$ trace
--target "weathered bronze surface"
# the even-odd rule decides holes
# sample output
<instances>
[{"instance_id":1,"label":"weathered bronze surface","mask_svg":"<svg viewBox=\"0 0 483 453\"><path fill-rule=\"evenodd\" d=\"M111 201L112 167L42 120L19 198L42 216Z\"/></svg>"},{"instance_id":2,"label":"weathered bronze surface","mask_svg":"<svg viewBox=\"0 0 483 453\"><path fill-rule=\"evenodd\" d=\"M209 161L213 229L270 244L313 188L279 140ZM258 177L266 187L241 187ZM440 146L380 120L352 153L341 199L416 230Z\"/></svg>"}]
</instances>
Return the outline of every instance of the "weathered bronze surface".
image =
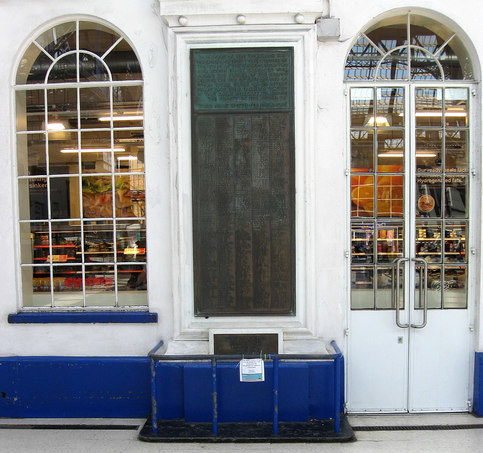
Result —
<instances>
[{"instance_id":1,"label":"weathered bronze surface","mask_svg":"<svg viewBox=\"0 0 483 453\"><path fill-rule=\"evenodd\" d=\"M273 333L267 334L214 334L214 354L224 354L228 355L237 354L278 354L278 335Z\"/></svg>"},{"instance_id":2,"label":"weathered bronze surface","mask_svg":"<svg viewBox=\"0 0 483 453\"><path fill-rule=\"evenodd\" d=\"M195 311L196 316L295 314L295 186L294 140L293 111L284 110L267 112L262 110L275 105L264 96L273 96L276 104L283 97L285 106L292 106L292 54L285 49L247 49L211 50L205 55L205 51L197 51L191 56L203 55L197 64L206 70L201 61L212 61L213 81L217 78L223 66L222 88L209 111L196 112L196 92L200 100L215 86L198 70L194 70L192 85L196 87L193 105L192 134L193 228ZM241 110L219 113L220 106L228 107L233 100L224 89L242 83L240 77L246 78L249 71L252 76L245 90L236 89L237 97L246 107L256 104L257 112ZM276 79L286 83L276 89L270 86ZM281 66L280 54L286 60L286 66ZM217 61L216 54L222 59Z\"/></svg>"},{"instance_id":3,"label":"weathered bronze surface","mask_svg":"<svg viewBox=\"0 0 483 453\"><path fill-rule=\"evenodd\" d=\"M193 108L195 112L206 111L257 111L288 110L292 109L292 89L293 85L292 56L292 48L241 48L237 49L198 49L191 51Z\"/></svg>"}]
</instances>

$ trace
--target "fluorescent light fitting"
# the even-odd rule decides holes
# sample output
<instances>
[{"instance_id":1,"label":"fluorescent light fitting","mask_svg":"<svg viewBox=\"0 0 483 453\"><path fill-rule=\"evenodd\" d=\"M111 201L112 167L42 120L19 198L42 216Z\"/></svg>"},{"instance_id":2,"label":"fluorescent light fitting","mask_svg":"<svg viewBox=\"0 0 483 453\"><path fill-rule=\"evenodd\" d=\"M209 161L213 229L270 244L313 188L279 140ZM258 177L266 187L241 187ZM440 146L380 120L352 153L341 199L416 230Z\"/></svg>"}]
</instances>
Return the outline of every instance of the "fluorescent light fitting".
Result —
<instances>
[{"instance_id":1,"label":"fluorescent light fitting","mask_svg":"<svg viewBox=\"0 0 483 453\"><path fill-rule=\"evenodd\" d=\"M442 117L442 112L440 111L429 112L421 111L422 112L417 112L415 113L416 117ZM445 112L445 116L448 117L466 117L467 113L465 112L453 111L447 111L449 112Z\"/></svg>"},{"instance_id":2,"label":"fluorescent light fitting","mask_svg":"<svg viewBox=\"0 0 483 453\"><path fill-rule=\"evenodd\" d=\"M401 152L389 152L385 153L378 153L378 157L403 157L403 153ZM422 152L416 152L416 157L435 157L438 155L434 152L428 152L424 151Z\"/></svg>"},{"instance_id":3,"label":"fluorescent light fitting","mask_svg":"<svg viewBox=\"0 0 483 453\"><path fill-rule=\"evenodd\" d=\"M47 123L47 130L50 131L58 131L65 130L65 126L63 123L59 122L54 122L52 123Z\"/></svg>"},{"instance_id":4,"label":"fluorescent light fitting","mask_svg":"<svg viewBox=\"0 0 483 453\"><path fill-rule=\"evenodd\" d=\"M132 161L137 160L137 157L135 156L130 155L128 156L119 156L118 155L117 160L122 161Z\"/></svg>"},{"instance_id":5,"label":"fluorescent light fitting","mask_svg":"<svg viewBox=\"0 0 483 453\"><path fill-rule=\"evenodd\" d=\"M84 149L61 149L60 152L63 153L79 153L77 152L86 153L98 153L111 152L112 150L115 152L125 152L125 148L112 148L114 149L108 148L88 148Z\"/></svg>"},{"instance_id":6,"label":"fluorescent light fitting","mask_svg":"<svg viewBox=\"0 0 483 453\"><path fill-rule=\"evenodd\" d=\"M101 117L100 116L99 121L104 122L108 122L112 120L113 121L132 121L143 120L143 115L120 115L118 116L114 115L113 117L109 116Z\"/></svg>"}]
</instances>

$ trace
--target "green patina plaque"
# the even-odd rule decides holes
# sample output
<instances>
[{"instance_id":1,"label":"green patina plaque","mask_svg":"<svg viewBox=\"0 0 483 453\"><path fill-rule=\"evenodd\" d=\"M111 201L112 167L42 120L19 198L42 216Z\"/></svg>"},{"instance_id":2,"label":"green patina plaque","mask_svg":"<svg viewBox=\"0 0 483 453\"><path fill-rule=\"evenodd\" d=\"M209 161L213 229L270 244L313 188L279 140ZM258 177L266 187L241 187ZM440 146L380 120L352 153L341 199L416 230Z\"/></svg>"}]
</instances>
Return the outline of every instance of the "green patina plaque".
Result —
<instances>
[{"instance_id":1,"label":"green patina plaque","mask_svg":"<svg viewBox=\"0 0 483 453\"><path fill-rule=\"evenodd\" d=\"M195 49L191 51L192 94L194 112L235 111L270 111L291 110L293 103L293 48L233 48L231 49Z\"/></svg>"}]
</instances>

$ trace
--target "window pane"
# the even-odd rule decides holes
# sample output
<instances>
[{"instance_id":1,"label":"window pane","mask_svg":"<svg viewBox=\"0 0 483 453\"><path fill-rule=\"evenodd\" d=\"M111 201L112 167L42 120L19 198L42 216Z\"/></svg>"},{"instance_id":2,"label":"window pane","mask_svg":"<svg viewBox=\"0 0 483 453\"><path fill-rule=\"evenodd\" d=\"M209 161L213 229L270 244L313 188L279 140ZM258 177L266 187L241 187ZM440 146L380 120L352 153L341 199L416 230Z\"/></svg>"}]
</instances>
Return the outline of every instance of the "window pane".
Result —
<instances>
[{"instance_id":1,"label":"window pane","mask_svg":"<svg viewBox=\"0 0 483 453\"><path fill-rule=\"evenodd\" d=\"M446 172L468 172L468 135L466 130L446 130L445 139L445 166Z\"/></svg>"},{"instance_id":2,"label":"window pane","mask_svg":"<svg viewBox=\"0 0 483 453\"><path fill-rule=\"evenodd\" d=\"M135 216L140 217L145 217L145 206L144 175L126 175L126 176L115 177L115 195L116 217L131 217Z\"/></svg>"},{"instance_id":3,"label":"window pane","mask_svg":"<svg viewBox=\"0 0 483 453\"><path fill-rule=\"evenodd\" d=\"M89 22L79 21L79 49L84 50L88 50L101 57L120 37L116 32L100 24Z\"/></svg>"},{"instance_id":4,"label":"window pane","mask_svg":"<svg viewBox=\"0 0 483 453\"><path fill-rule=\"evenodd\" d=\"M439 60L443 68L444 73L446 80L472 80L475 76L472 65L470 56L465 46L459 37L455 36L443 49L439 56Z\"/></svg>"},{"instance_id":5,"label":"window pane","mask_svg":"<svg viewBox=\"0 0 483 453\"><path fill-rule=\"evenodd\" d=\"M441 268L440 266L428 266L428 280L427 284L428 292L428 302L427 307L433 309L437 309L441 308L442 304Z\"/></svg>"},{"instance_id":6,"label":"window pane","mask_svg":"<svg viewBox=\"0 0 483 453\"><path fill-rule=\"evenodd\" d=\"M68 51L75 50L76 48L76 22L68 22L66 23L60 24L48 30L36 38L37 43L47 51L52 57L56 58Z\"/></svg>"},{"instance_id":7,"label":"window pane","mask_svg":"<svg viewBox=\"0 0 483 453\"><path fill-rule=\"evenodd\" d=\"M28 91L20 91L16 93L16 114L17 112L16 121L17 131L41 131L45 130L45 115L44 90L30 90Z\"/></svg>"},{"instance_id":8,"label":"window pane","mask_svg":"<svg viewBox=\"0 0 483 453\"><path fill-rule=\"evenodd\" d=\"M415 89L415 107L416 125L417 127L432 126L442 127L442 89L430 88Z\"/></svg>"},{"instance_id":9,"label":"window pane","mask_svg":"<svg viewBox=\"0 0 483 453\"><path fill-rule=\"evenodd\" d=\"M144 155L144 136L142 130L114 130L114 139L115 147L125 149L124 153L115 155L115 166L116 172L144 172L144 164L145 160Z\"/></svg>"},{"instance_id":10,"label":"window pane","mask_svg":"<svg viewBox=\"0 0 483 453\"><path fill-rule=\"evenodd\" d=\"M89 132L81 131L81 151L82 173L108 173L112 171L112 165L113 155L111 143L111 131L91 131ZM118 152L124 152L124 148L118 147L114 147L114 156Z\"/></svg>"},{"instance_id":11,"label":"window pane","mask_svg":"<svg viewBox=\"0 0 483 453\"><path fill-rule=\"evenodd\" d=\"M80 214L78 199L79 187L79 181L78 177L56 177L54 178L50 178L50 193L51 215L52 219L58 219L79 218Z\"/></svg>"},{"instance_id":12,"label":"window pane","mask_svg":"<svg viewBox=\"0 0 483 453\"><path fill-rule=\"evenodd\" d=\"M112 180L111 176L86 176L82 178L82 192L83 216L87 218L96 218L113 217L112 194Z\"/></svg>"},{"instance_id":13,"label":"window pane","mask_svg":"<svg viewBox=\"0 0 483 453\"><path fill-rule=\"evenodd\" d=\"M39 175L46 175L46 149L45 134L19 134L17 137L17 160L18 176Z\"/></svg>"},{"instance_id":14,"label":"window pane","mask_svg":"<svg viewBox=\"0 0 483 453\"><path fill-rule=\"evenodd\" d=\"M351 271L351 309L374 309L374 285L373 281L374 269L370 267L353 267Z\"/></svg>"},{"instance_id":15,"label":"window pane","mask_svg":"<svg viewBox=\"0 0 483 453\"><path fill-rule=\"evenodd\" d=\"M102 128L111 128L110 117L110 89L107 87L93 87L91 88L82 88L79 90L80 102L80 108L81 126L83 129Z\"/></svg>"},{"instance_id":16,"label":"window pane","mask_svg":"<svg viewBox=\"0 0 483 453\"><path fill-rule=\"evenodd\" d=\"M377 196L377 217L402 217L403 213L404 200L403 199L404 189L403 180L403 176L392 176L389 175L385 176L377 176L377 188L376 192Z\"/></svg>"},{"instance_id":17,"label":"window pane","mask_svg":"<svg viewBox=\"0 0 483 453\"><path fill-rule=\"evenodd\" d=\"M395 278L395 270L393 266L377 267L377 280L376 303L376 309L395 309L395 291L393 292L393 286L396 282L393 283L393 278ZM403 289L404 285L404 280L403 269L401 269L399 278L400 298L400 307L404 308L404 293Z\"/></svg>"},{"instance_id":18,"label":"window pane","mask_svg":"<svg viewBox=\"0 0 483 453\"><path fill-rule=\"evenodd\" d=\"M381 128L377 130L377 149L378 165L377 169L379 173L392 172L402 172L404 168L404 130L397 130L381 129Z\"/></svg>"},{"instance_id":19,"label":"window pane","mask_svg":"<svg viewBox=\"0 0 483 453\"><path fill-rule=\"evenodd\" d=\"M85 53L79 53L79 81L82 82L106 81L110 80L108 72L106 66L102 60L89 54Z\"/></svg>"},{"instance_id":20,"label":"window pane","mask_svg":"<svg viewBox=\"0 0 483 453\"><path fill-rule=\"evenodd\" d=\"M428 52L433 54L437 52L441 46L451 35L449 30L437 22L429 18L415 15L411 15L410 36L411 34L411 44L417 46L424 48ZM434 32L438 29L438 33Z\"/></svg>"},{"instance_id":21,"label":"window pane","mask_svg":"<svg viewBox=\"0 0 483 453\"><path fill-rule=\"evenodd\" d=\"M54 307L79 307L83 306L82 273L82 266L53 266L54 296Z\"/></svg>"},{"instance_id":22,"label":"window pane","mask_svg":"<svg viewBox=\"0 0 483 453\"><path fill-rule=\"evenodd\" d=\"M74 54L68 54L56 62L51 68L48 78L48 83L77 82L77 56Z\"/></svg>"},{"instance_id":23,"label":"window pane","mask_svg":"<svg viewBox=\"0 0 483 453\"><path fill-rule=\"evenodd\" d=\"M144 265L117 266L118 290L118 306L147 306L147 287L146 266Z\"/></svg>"},{"instance_id":24,"label":"window pane","mask_svg":"<svg viewBox=\"0 0 483 453\"><path fill-rule=\"evenodd\" d=\"M137 220L132 221L128 220L116 221L117 247L117 262L146 262L147 257L146 242L146 232L145 221Z\"/></svg>"},{"instance_id":25,"label":"window pane","mask_svg":"<svg viewBox=\"0 0 483 453\"><path fill-rule=\"evenodd\" d=\"M20 226L21 263L22 264L44 264L48 262L49 248L50 241L49 240L49 230L48 223L44 222L39 222L37 223L21 223Z\"/></svg>"},{"instance_id":26,"label":"window pane","mask_svg":"<svg viewBox=\"0 0 483 453\"><path fill-rule=\"evenodd\" d=\"M19 180L19 214L20 220L43 220L48 218L47 178L30 178Z\"/></svg>"},{"instance_id":27,"label":"window pane","mask_svg":"<svg viewBox=\"0 0 483 453\"><path fill-rule=\"evenodd\" d=\"M351 203L352 201L351 213L352 217L372 217L374 214L374 176L361 175L359 176L351 176Z\"/></svg>"},{"instance_id":28,"label":"window pane","mask_svg":"<svg viewBox=\"0 0 483 453\"><path fill-rule=\"evenodd\" d=\"M445 228L445 262L467 262L466 248L467 226L466 222L457 222L453 223L447 222Z\"/></svg>"},{"instance_id":29,"label":"window pane","mask_svg":"<svg viewBox=\"0 0 483 453\"><path fill-rule=\"evenodd\" d=\"M443 131L439 129L418 129L415 131L416 137L416 163L418 172L433 172L440 173L442 170L442 137Z\"/></svg>"},{"instance_id":30,"label":"window pane","mask_svg":"<svg viewBox=\"0 0 483 453\"><path fill-rule=\"evenodd\" d=\"M350 90L351 104L351 126L360 126L369 127L374 126L374 90L371 88L354 88ZM372 118L372 125L371 122L371 116Z\"/></svg>"},{"instance_id":31,"label":"window pane","mask_svg":"<svg viewBox=\"0 0 483 453\"><path fill-rule=\"evenodd\" d=\"M128 87L113 87L113 118L114 127L142 127L143 123L143 109L142 86L130 86Z\"/></svg>"},{"instance_id":32,"label":"window pane","mask_svg":"<svg viewBox=\"0 0 483 453\"><path fill-rule=\"evenodd\" d=\"M129 44L123 39L104 59L110 70L112 75L112 80L116 81L129 80L142 80L141 68L136 55Z\"/></svg>"},{"instance_id":33,"label":"window pane","mask_svg":"<svg viewBox=\"0 0 483 453\"><path fill-rule=\"evenodd\" d=\"M468 179L466 176L458 175L460 176L453 175L455 176L446 176L445 181L445 218L463 218L467 217L466 204Z\"/></svg>"},{"instance_id":34,"label":"window pane","mask_svg":"<svg viewBox=\"0 0 483 453\"><path fill-rule=\"evenodd\" d=\"M441 194L442 178L438 176L429 175L418 175L416 179L416 217L441 217L442 212L441 211Z\"/></svg>"},{"instance_id":35,"label":"window pane","mask_svg":"<svg viewBox=\"0 0 483 453\"><path fill-rule=\"evenodd\" d=\"M411 48L411 80L442 80L442 75L441 70L435 59L430 55L423 51L419 49Z\"/></svg>"},{"instance_id":36,"label":"window pane","mask_svg":"<svg viewBox=\"0 0 483 453\"><path fill-rule=\"evenodd\" d=\"M416 254L417 258L422 258L429 262L441 262L442 258L441 249L442 238L441 229L441 222L417 221L416 224Z\"/></svg>"},{"instance_id":37,"label":"window pane","mask_svg":"<svg viewBox=\"0 0 483 453\"><path fill-rule=\"evenodd\" d=\"M377 263L391 263L396 259L402 257L404 248L404 240L403 227L402 223L377 223Z\"/></svg>"},{"instance_id":38,"label":"window pane","mask_svg":"<svg viewBox=\"0 0 483 453\"><path fill-rule=\"evenodd\" d=\"M65 88L61 89L47 89L47 98L48 120L47 130L51 133L59 134L54 137L62 138L62 134L65 129L72 129L77 127L77 90L70 88Z\"/></svg>"},{"instance_id":39,"label":"window pane","mask_svg":"<svg viewBox=\"0 0 483 453\"><path fill-rule=\"evenodd\" d=\"M114 263L115 259L114 252L114 244L113 221L97 221L95 222L84 222L84 261L87 263Z\"/></svg>"},{"instance_id":40,"label":"window pane","mask_svg":"<svg viewBox=\"0 0 483 453\"><path fill-rule=\"evenodd\" d=\"M82 259L82 252L80 226L80 222L71 220L67 222L51 222L52 234L52 262L57 263L81 263Z\"/></svg>"},{"instance_id":41,"label":"window pane","mask_svg":"<svg viewBox=\"0 0 483 453\"><path fill-rule=\"evenodd\" d=\"M51 134L48 134L49 144L49 173L52 175L62 175L75 173L79 173L79 156L78 135L76 131Z\"/></svg>"},{"instance_id":42,"label":"window pane","mask_svg":"<svg viewBox=\"0 0 483 453\"><path fill-rule=\"evenodd\" d=\"M372 45L366 37L361 35L353 46L346 61L345 74L345 80L366 80L374 78L376 66L382 57L381 53Z\"/></svg>"},{"instance_id":43,"label":"window pane","mask_svg":"<svg viewBox=\"0 0 483 453\"><path fill-rule=\"evenodd\" d=\"M351 130L351 172L364 172L373 171L374 163L373 165L374 145L374 131L369 130Z\"/></svg>"},{"instance_id":44,"label":"window pane","mask_svg":"<svg viewBox=\"0 0 483 453\"><path fill-rule=\"evenodd\" d=\"M51 307L52 302L50 289L51 287L50 270L48 266L22 266L21 270L22 286L22 291L23 307Z\"/></svg>"},{"instance_id":45,"label":"window pane","mask_svg":"<svg viewBox=\"0 0 483 453\"><path fill-rule=\"evenodd\" d=\"M467 306L466 298L467 290L467 266L445 266L445 274L443 294L443 308L466 308Z\"/></svg>"},{"instance_id":46,"label":"window pane","mask_svg":"<svg viewBox=\"0 0 483 453\"><path fill-rule=\"evenodd\" d=\"M115 280L114 266L85 266L85 284L86 306L91 307L115 307Z\"/></svg>"},{"instance_id":47,"label":"window pane","mask_svg":"<svg viewBox=\"0 0 483 453\"><path fill-rule=\"evenodd\" d=\"M351 251L352 263L374 263L374 257L373 243L374 239L374 225L371 223L366 223L362 224L353 224L351 232L352 252Z\"/></svg>"},{"instance_id":48,"label":"window pane","mask_svg":"<svg viewBox=\"0 0 483 453\"><path fill-rule=\"evenodd\" d=\"M407 48L402 48L393 51L384 58L379 68L377 75L377 79L382 80L408 80L408 67Z\"/></svg>"},{"instance_id":49,"label":"window pane","mask_svg":"<svg viewBox=\"0 0 483 453\"><path fill-rule=\"evenodd\" d=\"M449 127L466 127L468 124L468 90L465 88L453 88L449 89L445 89L445 124Z\"/></svg>"},{"instance_id":50,"label":"window pane","mask_svg":"<svg viewBox=\"0 0 483 453\"><path fill-rule=\"evenodd\" d=\"M377 91L377 110L376 108L377 117L385 117L387 124L383 124L383 125L395 127L396 126L404 126L404 88L378 88Z\"/></svg>"},{"instance_id":51,"label":"window pane","mask_svg":"<svg viewBox=\"0 0 483 453\"><path fill-rule=\"evenodd\" d=\"M407 39L407 15L402 15L400 16L394 16L384 19L367 30L366 34L376 45L386 52L387 52L399 46L406 45L408 44Z\"/></svg>"},{"instance_id":52,"label":"window pane","mask_svg":"<svg viewBox=\"0 0 483 453\"><path fill-rule=\"evenodd\" d=\"M53 61L33 43L32 43L23 55L19 65L16 77L16 85L38 83L43 83L45 80L46 72Z\"/></svg>"}]
</instances>

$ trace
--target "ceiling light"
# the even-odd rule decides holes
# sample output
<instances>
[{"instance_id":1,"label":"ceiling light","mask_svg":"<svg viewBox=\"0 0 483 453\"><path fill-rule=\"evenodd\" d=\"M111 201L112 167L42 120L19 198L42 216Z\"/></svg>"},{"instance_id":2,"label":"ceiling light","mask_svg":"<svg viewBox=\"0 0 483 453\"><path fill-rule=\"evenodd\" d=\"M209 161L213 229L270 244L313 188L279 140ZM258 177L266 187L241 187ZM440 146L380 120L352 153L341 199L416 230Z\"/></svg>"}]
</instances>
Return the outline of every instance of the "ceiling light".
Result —
<instances>
[{"instance_id":1,"label":"ceiling light","mask_svg":"<svg viewBox=\"0 0 483 453\"><path fill-rule=\"evenodd\" d=\"M125 148L94 148L78 149L74 149L70 148L72 149L61 149L60 152L63 153L79 153L77 152L86 153L101 153L114 151L115 152L125 152Z\"/></svg>"},{"instance_id":2,"label":"ceiling light","mask_svg":"<svg viewBox=\"0 0 483 453\"><path fill-rule=\"evenodd\" d=\"M130 155L128 156L119 156L118 155L117 160L122 161L130 161L137 160L137 157L135 156Z\"/></svg>"},{"instance_id":3,"label":"ceiling light","mask_svg":"<svg viewBox=\"0 0 483 453\"><path fill-rule=\"evenodd\" d=\"M118 115L120 116L113 115L115 116L111 116L101 117L100 116L99 121L104 122L108 122L112 120L113 121L132 121L143 120L143 115Z\"/></svg>"},{"instance_id":4,"label":"ceiling light","mask_svg":"<svg viewBox=\"0 0 483 453\"><path fill-rule=\"evenodd\" d=\"M365 125L366 126L374 126L374 124L377 126L384 126L388 127L389 125L388 119L384 116L375 116L377 117L371 116L367 121Z\"/></svg>"},{"instance_id":5,"label":"ceiling light","mask_svg":"<svg viewBox=\"0 0 483 453\"><path fill-rule=\"evenodd\" d=\"M63 123L59 122L54 122L52 123L47 123L47 130L50 131L60 131L65 130L65 126Z\"/></svg>"},{"instance_id":6,"label":"ceiling light","mask_svg":"<svg viewBox=\"0 0 483 453\"><path fill-rule=\"evenodd\" d=\"M427 111L421 111L415 113L416 118L417 117L442 117L442 112L440 111L433 111L435 112ZM468 116L466 112L452 111L447 111L449 112L445 112L445 116L448 117L464 117Z\"/></svg>"}]
</instances>

